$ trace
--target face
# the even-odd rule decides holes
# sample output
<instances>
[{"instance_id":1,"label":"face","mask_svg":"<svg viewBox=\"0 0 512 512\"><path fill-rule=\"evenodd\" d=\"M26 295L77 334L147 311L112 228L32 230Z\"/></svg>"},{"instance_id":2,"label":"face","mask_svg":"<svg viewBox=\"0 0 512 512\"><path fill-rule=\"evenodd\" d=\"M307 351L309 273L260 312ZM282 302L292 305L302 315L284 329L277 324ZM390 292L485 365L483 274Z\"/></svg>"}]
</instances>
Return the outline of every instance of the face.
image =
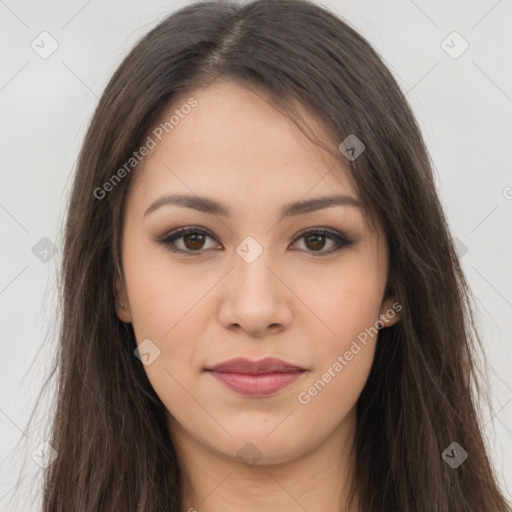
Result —
<instances>
[{"instance_id":1,"label":"face","mask_svg":"<svg viewBox=\"0 0 512 512\"><path fill-rule=\"evenodd\" d=\"M387 327L398 319L398 314L388 315L394 299L384 297L387 274L388 251L381 227L375 232L365 223L353 182L341 162L311 143L294 124L259 95L232 83L222 82L178 99L164 121L192 97L198 102L193 109L184 108L177 124L163 135L139 167L127 199L121 258L126 281L116 281L118 316L123 321L132 323L149 381L168 410L171 429L177 443L189 443L233 461L252 456L254 464L271 464L294 460L354 425L354 406L367 379L374 354L378 319ZM259 367L234 365L221 371L211 371L217 364L241 357L251 362L277 357L282 362ZM338 203L310 203L300 208L296 204L330 196L346 196ZM329 138L315 119L305 117L320 135ZM187 195L173 203L165 197Z\"/></svg>"}]
</instances>

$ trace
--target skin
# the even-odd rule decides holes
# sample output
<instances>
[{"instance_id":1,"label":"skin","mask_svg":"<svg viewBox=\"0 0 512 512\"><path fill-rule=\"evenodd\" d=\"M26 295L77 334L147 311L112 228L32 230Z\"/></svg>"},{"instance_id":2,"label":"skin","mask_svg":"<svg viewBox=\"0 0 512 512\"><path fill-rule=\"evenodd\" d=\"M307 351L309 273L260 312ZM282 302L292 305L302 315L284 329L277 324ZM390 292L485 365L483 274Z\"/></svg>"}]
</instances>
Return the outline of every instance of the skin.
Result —
<instances>
[{"instance_id":1,"label":"skin","mask_svg":"<svg viewBox=\"0 0 512 512\"><path fill-rule=\"evenodd\" d=\"M138 344L148 337L161 353L143 369L168 411L171 436L185 476L183 510L213 511L359 511L357 501L347 508L348 470L353 463L348 452L355 432L355 404L369 375L377 338L370 336L367 343L308 404L299 403L298 394L307 390L347 351L358 335L380 319L388 327L400 319L398 312L392 319L386 314L396 299L383 296L387 278L388 250L380 224L374 233L365 222L361 209L349 206L336 206L281 220L279 211L284 204L337 193L358 197L348 172L339 161L310 142L293 123L260 95L231 82L218 82L205 89L177 98L172 111L193 96L199 103L147 156L137 170L127 200L123 229L122 262L125 280L116 279L117 313L122 322L132 322ZM249 397L230 390L203 369L237 356L257 360L270 355L307 369L294 383L267 397ZM174 205L165 205L144 216L145 210L167 192L211 197L232 209L232 217L224 217ZM156 240L174 229L188 226L201 227L211 234L198 242L189 236L175 241L175 245L189 254L174 253ZM338 244L327 237L316 240L300 237L301 231L313 226L341 232L355 243L336 252L321 256ZM247 236L252 236L264 252L250 264L235 251ZM333 140L316 120L302 112L320 136L335 147L341 142ZM253 463L246 463L237 453L248 442L252 443ZM171 109L161 119L169 119Z\"/></svg>"}]
</instances>

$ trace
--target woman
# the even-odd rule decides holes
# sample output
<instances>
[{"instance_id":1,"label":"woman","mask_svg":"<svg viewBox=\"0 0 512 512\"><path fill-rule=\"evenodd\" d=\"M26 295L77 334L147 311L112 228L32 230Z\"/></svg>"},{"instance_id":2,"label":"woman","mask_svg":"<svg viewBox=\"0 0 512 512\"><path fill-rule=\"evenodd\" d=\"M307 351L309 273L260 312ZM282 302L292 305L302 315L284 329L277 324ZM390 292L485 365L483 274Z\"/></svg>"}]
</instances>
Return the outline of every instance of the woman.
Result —
<instances>
[{"instance_id":1,"label":"woman","mask_svg":"<svg viewBox=\"0 0 512 512\"><path fill-rule=\"evenodd\" d=\"M435 188L430 161L417 124L395 80L371 46L347 24L323 8L302 0L259 0L243 5L219 1L195 3L169 16L139 42L115 72L101 98L82 146L69 205L62 272L63 321L60 335L59 390L51 444L58 454L46 473L43 511L267 511L505 511L511 509L499 489L486 452L472 393L476 375L472 349L478 339L472 319L470 296Z\"/></svg>"}]
</instances>

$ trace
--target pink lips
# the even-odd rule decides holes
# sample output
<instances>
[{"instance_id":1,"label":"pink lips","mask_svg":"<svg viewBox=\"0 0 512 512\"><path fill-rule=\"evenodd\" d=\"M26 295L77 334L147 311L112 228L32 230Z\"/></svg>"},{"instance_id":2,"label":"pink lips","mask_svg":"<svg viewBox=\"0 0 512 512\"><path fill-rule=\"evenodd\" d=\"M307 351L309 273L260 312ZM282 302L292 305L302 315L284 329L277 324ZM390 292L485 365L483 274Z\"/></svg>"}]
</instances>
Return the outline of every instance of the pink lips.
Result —
<instances>
[{"instance_id":1,"label":"pink lips","mask_svg":"<svg viewBox=\"0 0 512 512\"><path fill-rule=\"evenodd\" d=\"M265 358L259 361L253 361L243 358L235 358L207 369L211 374L221 382L233 390L246 395L255 396L263 396L272 394L287 386L300 377L306 370L297 366L290 364L275 358Z\"/></svg>"}]
</instances>

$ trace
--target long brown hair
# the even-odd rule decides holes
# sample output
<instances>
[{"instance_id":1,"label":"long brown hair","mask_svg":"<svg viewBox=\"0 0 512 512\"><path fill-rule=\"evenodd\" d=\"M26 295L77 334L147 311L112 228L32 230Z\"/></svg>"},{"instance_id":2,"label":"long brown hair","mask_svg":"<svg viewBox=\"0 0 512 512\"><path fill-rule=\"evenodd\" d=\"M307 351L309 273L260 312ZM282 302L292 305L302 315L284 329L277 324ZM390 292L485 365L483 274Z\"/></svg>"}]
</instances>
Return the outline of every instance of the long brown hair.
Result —
<instances>
[{"instance_id":1,"label":"long brown hair","mask_svg":"<svg viewBox=\"0 0 512 512\"><path fill-rule=\"evenodd\" d=\"M112 182L112 177L134 155L177 94L206 86L217 78L231 80L262 93L287 115L300 122L294 106L297 101L311 111L341 144L351 133L364 143L365 151L355 160L348 159L338 148L325 147L350 170L367 213L382 220L390 252L388 289L402 304L402 321L380 332L371 373L358 401L352 491L359 496L363 511L446 512L509 511L486 453L475 397L481 392L474 350L481 345L475 326L472 301L436 191L431 163L416 121L396 81L371 45L345 22L326 9L305 0L258 0L244 4L222 1L194 3L170 15L140 40L114 73L97 106L80 153L69 202L59 286L62 302L57 375L58 391L50 443L59 455L45 472L43 512L128 511L180 511L182 495L180 465L168 431L165 408L152 388L134 351L137 345L131 324L124 324L115 315L113 283L115 275L123 276L120 254L120 238L126 196L137 167ZM455 441L468 453L468 458L455 469L441 455Z\"/></svg>"}]
</instances>

